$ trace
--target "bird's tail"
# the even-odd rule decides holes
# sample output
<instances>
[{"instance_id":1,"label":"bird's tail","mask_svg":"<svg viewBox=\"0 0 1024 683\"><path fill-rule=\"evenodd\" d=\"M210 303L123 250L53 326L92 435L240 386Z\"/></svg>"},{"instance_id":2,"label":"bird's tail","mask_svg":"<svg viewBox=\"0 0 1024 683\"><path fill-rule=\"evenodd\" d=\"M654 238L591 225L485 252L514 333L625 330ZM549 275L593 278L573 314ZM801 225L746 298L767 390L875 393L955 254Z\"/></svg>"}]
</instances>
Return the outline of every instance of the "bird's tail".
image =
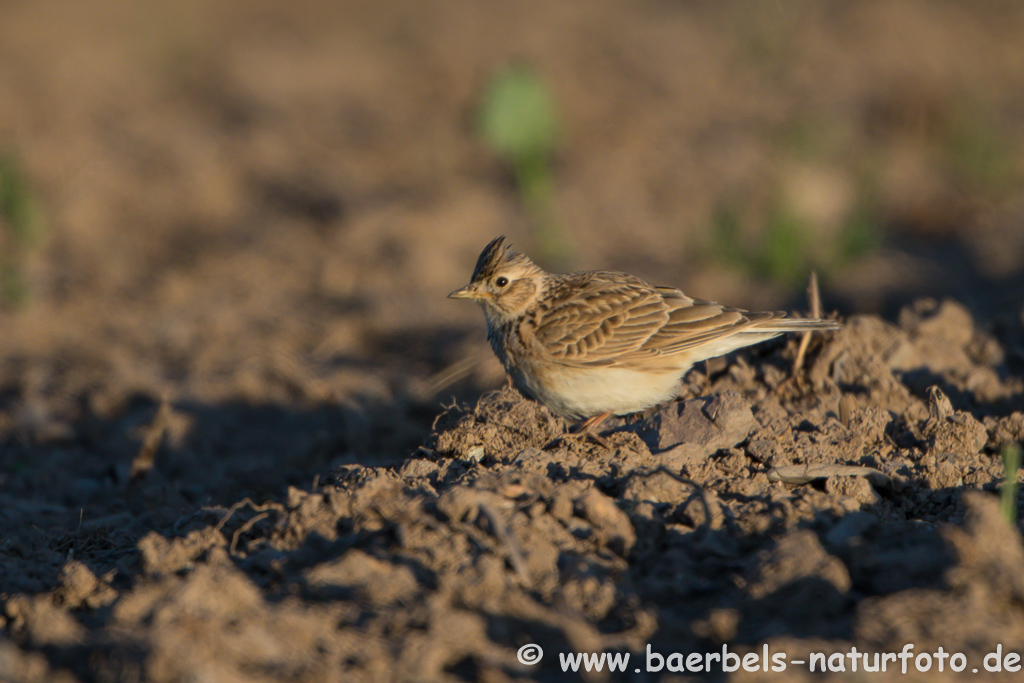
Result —
<instances>
[{"instance_id":1,"label":"bird's tail","mask_svg":"<svg viewBox=\"0 0 1024 683\"><path fill-rule=\"evenodd\" d=\"M838 321L813 318L792 318L778 317L756 325L756 331L779 332L777 333L788 332L825 331L841 329L841 325Z\"/></svg>"}]
</instances>

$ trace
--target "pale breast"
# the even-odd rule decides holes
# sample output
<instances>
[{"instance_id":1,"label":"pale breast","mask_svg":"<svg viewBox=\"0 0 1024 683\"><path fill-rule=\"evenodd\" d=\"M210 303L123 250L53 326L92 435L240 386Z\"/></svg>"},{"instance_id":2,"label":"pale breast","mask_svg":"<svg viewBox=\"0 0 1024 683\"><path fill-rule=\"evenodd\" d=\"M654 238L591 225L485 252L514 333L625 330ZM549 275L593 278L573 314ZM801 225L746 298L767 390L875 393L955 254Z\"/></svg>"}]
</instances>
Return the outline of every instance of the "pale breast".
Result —
<instances>
[{"instance_id":1,"label":"pale breast","mask_svg":"<svg viewBox=\"0 0 1024 683\"><path fill-rule=\"evenodd\" d=\"M639 369L632 367L600 366L573 366L550 359L540 350L535 348L536 342L515 320L489 326L488 338L494 351L519 391L543 404L557 414L572 419L581 419L608 412L618 415L635 413L675 398L678 391L679 379L686 367L680 367L679 359L664 366Z\"/></svg>"},{"instance_id":2,"label":"pale breast","mask_svg":"<svg viewBox=\"0 0 1024 683\"><path fill-rule=\"evenodd\" d=\"M520 370L510 373L517 387L558 414L573 419L581 419L608 412L618 415L634 414L677 397L680 371L655 373L620 367L603 367L583 368L560 365L534 365L528 372Z\"/></svg>"}]
</instances>

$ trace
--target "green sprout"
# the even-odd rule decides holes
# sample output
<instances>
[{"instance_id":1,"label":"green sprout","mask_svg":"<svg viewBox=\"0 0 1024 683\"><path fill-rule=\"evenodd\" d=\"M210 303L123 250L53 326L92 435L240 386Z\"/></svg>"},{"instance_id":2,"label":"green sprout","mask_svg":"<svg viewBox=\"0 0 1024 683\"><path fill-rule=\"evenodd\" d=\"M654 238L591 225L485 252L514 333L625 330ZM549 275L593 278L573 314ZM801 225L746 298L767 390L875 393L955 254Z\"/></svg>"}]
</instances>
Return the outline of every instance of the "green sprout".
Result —
<instances>
[{"instance_id":1,"label":"green sprout","mask_svg":"<svg viewBox=\"0 0 1024 683\"><path fill-rule=\"evenodd\" d=\"M841 219L838 229L827 237L817 236L811 225L778 196L771 203L753 239L743 239L741 212L736 206L727 202L720 204L713 214L710 233L709 255L722 263L739 269L755 277L786 286L793 286L803 281L810 269L817 270L825 275L871 254L881 248L884 237L884 229L878 217L877 203L870 183L863 181L857 200Z\"/></svg>"},{"instance_id":2,"label":"green sprout","mask_svg":"<svg viewBox=\"0 0 1024 683\"><path fill-rule=\"evenodd\" d=\"M777 209L770 212L765 225L763 243L755 262L757 272L775 282L793 284L804 279L810 269L811 255L811 245L807 230L802 220L790 211Z\"/></svg>"},{"instance_id":3,"label":"green sprout","mask_svg":"<svg viewBox=\"0 0 1024 683\"><path fill-rule=\"evenodd\" d=\"M23 304L29 294L24 272L24 264L28 251L38 244L42 236L42 220L29 183L18 158L12 151L0 156L0 299L11 305Z\"/></svg>"},{"instance_id":4,"label":"green sprout","mask_svg":"<svg viewBox=\"0 0 1024 683\"><path fill-rule=\"evenodd\" d=\"M1004 445L1001 451L1005 472L1005 478L1001 488L1000 503L1001 512L1005 519L1012 525L1016 525L1018 516L1017 505L1018 473L1021 463L1021 449L1019 445L1011 442Z\"/></svg>"},{"instance_id":5,"label":"green sprout","mask_svg":"<svg viewBox=\"0 0 1024 683\"><path fill-rule=\"evenodd\" d=\"M734 207L728 203L722 202L716 208L712 218L710 251L713 257L728 265L744 267L749 256L741 247L740 231L741 219Z\"/></svg>"},{"instance_id":6,"label":"green sprout","mask_svg":"<svg viewBox=\"0 0 1024 683\"><path fill-rule=\"evenodd\" d=\"M554 186L551 168L551 158L556 148L559 135L556 111L548 90L540 78L532 69L521 65L507 68L496 76L487 88L479 113L479 126L482 136L489 146L511 166L522 202L531 218L538 248L542 256L557 264L565 261L567 253L565 241L555 216L554 205Z\"/></svg>"},{"instance_id":7,"label":"green sprout","mask_svg":"<svg viewBox=\"0 0 1024 683\"><path fill-rule=\"evenodd\" d=\"M737 211L728 205L720 205L714 214L711 235L711 249L713 257L757 276L774 282L791 285L803 279L811 268L812 260L812 243L805 225L794 213L777 207L768 213L758 240L751 243L740 238L741 221Z\"/></svg>"},{"instance_id":8,"label":"green sprout","mask_svg":"<svg viewBox=\"0 0 1024 683\"><path fill-rule=\"evenodd\" d=\"M884 230L875 203L862 199L850 212L845 218L833 250L832 259L836 266L841 266L859 259L879 250L882 246L884 237Z\"/></svg>"}]
</instances>

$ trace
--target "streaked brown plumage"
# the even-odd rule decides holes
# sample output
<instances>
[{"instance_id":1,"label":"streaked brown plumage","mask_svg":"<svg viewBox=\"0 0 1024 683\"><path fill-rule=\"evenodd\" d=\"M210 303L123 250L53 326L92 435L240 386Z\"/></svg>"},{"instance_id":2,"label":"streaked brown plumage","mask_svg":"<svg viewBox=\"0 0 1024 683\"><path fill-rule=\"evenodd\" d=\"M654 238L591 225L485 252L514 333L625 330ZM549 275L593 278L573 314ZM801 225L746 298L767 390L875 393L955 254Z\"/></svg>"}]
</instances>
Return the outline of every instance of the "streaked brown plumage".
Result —
<instances>
[{"instance_id":1,"label":"streaked brown plumage","mask_svg":"<svg viewBox=\"0 0 1024 683\"><path fill-rule=\"evenodd\" d=\"M694 363L789 332L838 329L836 321L815 319L787 319L782 312L751 312L685 296L679 289L653 286L634 276L618 272L594 271L549 275L522 254L510 252L500 236L488 244L480 255L470 284L448 296L476 300L484 309L491 346L518 389L562 416L578 419L635 413L676 397L680 378Z\"/></svg>"}]
</instances>

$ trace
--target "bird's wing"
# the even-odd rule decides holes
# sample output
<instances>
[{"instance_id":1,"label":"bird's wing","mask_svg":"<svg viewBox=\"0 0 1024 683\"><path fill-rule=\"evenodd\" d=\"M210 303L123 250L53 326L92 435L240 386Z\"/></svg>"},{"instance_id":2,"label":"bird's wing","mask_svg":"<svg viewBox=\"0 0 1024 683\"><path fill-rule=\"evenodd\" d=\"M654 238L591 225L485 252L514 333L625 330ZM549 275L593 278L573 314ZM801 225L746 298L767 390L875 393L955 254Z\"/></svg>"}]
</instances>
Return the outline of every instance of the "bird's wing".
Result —
<instances>
[{"instance_id":1,"label":"bird's wing","mask_svg":"<svg viewBox=\"0 0 1024 683\"><path fill-rule=\"evenodd\" d=\"M778 312L751 312L726 306L713 302L686 297L679 290L671 288L658 288L669 308L669 321L651 337L643 349L656 354L671 355L687 352L701 346L758 327L764 323L786 315Z\"/></svg>"},{"instance_id":2,"label":"bird's wing","mask_svg":"<svg viewBox=\"0 0 1024 683\"><path fill-rule=\"evenodd\" d=\"M545 297L543 304L522 324L529 328L542 350L549 356L563 363L585 365L593 364L606 365L621 355L637 351L669 320L668 309L663 298L656 290L637 278L615 273L590 272L577 274L562 279Z\"/></svg>"},{"instance_id":3,"label":"bird's wing","mask_svg":"<svg viewBox=\"0 0 1024 683\"><path fill-rule=\"evenodd\" d=\"M673 357L720 338L729 336L774 317L772 313L754 314L687 297L677 289L653 287L635 277L617 273L592 272L579 274L563 281L546 298L546 304L524 321L545 353L558 362L579 366L629 366L636 363L648 364L659 357L665 357L667 367L674 365Z\"/></svg>"}]
</instances>

